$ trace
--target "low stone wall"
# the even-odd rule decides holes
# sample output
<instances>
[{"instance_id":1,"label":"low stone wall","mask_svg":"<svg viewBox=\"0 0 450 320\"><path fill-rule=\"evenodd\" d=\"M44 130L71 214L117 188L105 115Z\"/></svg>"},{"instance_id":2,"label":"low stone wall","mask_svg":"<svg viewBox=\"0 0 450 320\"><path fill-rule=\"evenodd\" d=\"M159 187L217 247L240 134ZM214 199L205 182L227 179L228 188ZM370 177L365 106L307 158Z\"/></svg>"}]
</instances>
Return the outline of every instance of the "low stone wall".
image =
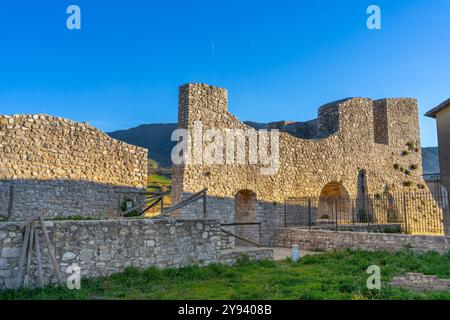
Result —
<instances>
[{"instance_id":1,"label":"low stone wall","mask_svg":"<svg viewBox=\"0 0 450 320\"><path fill-rule=\"evenodd\" d=\"M133 205L141 204L146 200L145 196L136 193L143 190L131 187L110 185L84 181L58 180L0 180L0 213L5 215L11 213L11 220L23 220L34 215L38 212L49 218L63 218L71 216L78 216L98 218L108 218L120 216L121 211L121 205L125 199L129 199L133 201ZM11 186L13 186L13 191L11 195ZM122 192L130 192L125 194Z\"/></svg>"},{"instance_id":2,"label":"low stone wall","mask_svg":"<svg viewBox=\"0 0 450 320\"><path fill-rule=\"evenodd\" d=\"M433 251L441 253L447 253L450 249L450 237L409 235L399 234L356 232L333 231L321 230L312 230L293 228L283 228L277 229L273 240L273 245L277 247L284 247L289 248L294 244L298 244L302 250L321 250L330 251L336 249L346 249L346 248L372 251L377 250L384 250L395 251L408 248L418 252Z\"/></svg>"},{"instance_id":3,"label":"low stone wall","mask_svg":"<svg viewBox=\"0 0 450 320\"><path fill-rule=\"evenodd\" d=\"M56 256L64 281L71 275L65 272L69 266L75 263L80 267L82 277L91 277L104 276L121 271L126 267L131 266L143 268L148 266L167 267L179 267L196 263L203 265L219 262L221 242L220 235L220 223L215 220L199 219L195 220L135 219L122 219L118 220L68 221L46 221L48 231L55 250ZM12 222L2 222L0 226L0 289L13 287L17 276L23 233L19 228L19 224ZM46 283L53 283L57 280L53 277L47 246L40 231L40 242ZM32 286L37 283L37 270L34 252L29 281Z\"/></svg>"},{"instance_id":4,"label":"low stone wall","mask_svg":"<svg viewBox=\"0 0 450 320\"><path fill-rule=\"evenodd\" d=\"M244 256L248 257L251 260L263 260L267 259L272 260L273 258L273 248L256 248L240 247L242 248L237 248L226 250L222 250L220 254L219 261L221 264L231 265L235 264L238 260Z\"/></svg>"},{"instance_id":5,"label":"low stone wall","mask_svg":"<svg viewBox=\"0 0 450 320\"><path fill-rule=\"evenodd\" d=\"M440 279L434 275L426 275L419 273L407 273L403 276L394 277L389 285L400 288L405 288L414 291L443 291L450 290L450 279Z\"/></svg>"}]
</instances>

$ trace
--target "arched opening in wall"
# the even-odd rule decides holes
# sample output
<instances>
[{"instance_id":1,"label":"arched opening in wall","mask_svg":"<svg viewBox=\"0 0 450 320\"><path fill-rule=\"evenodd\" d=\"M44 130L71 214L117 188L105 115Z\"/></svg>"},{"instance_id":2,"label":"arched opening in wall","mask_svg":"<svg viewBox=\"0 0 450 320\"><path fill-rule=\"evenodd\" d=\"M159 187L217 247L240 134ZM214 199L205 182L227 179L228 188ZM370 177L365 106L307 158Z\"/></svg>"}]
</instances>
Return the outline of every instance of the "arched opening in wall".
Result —
<instances>
[{"instance_id":1,"label":"arched opening in wall","mask_svg":"<svg viewBox=\"0 0 450 320\"><path fill-rule=\"evenodd\" d=\"M339 182L329 182L322 190L319 198L318 213L318 218L317 222L319 225L334 224L337 222L340 224L346 224L352 222L352 218L351 201L349 194L343 185Z\"/></svg>"},{"instance_id":2,"label":"arched opening in wall","mask_svg":"<svg viewBox=\"0 0 450 320\"><path fill-rule=\"evenodd\" d=\"M235 223L252 223L257 222L257 198L256 193L250 190L241 190L236 193L235 198ZM258 243L259 239L258 227L253 225L237 225L235 231L237 236L247 239L255 243ZM249 243L238 239L236 239L235 244L238 246L252 246Z\"/></svg>"},{"instance_id":3,"label":"arched opening in wall","mask_svg":"<svg viewBox=\"0 0 450 320\"><path fill-rule=\"evenodd\" d=\"M366 170L363 169L358 171L357 182L357 196L355 205L356 207L356 222L367 222L372 221L372 214L370 211L371 206L370 205L370 198L368 192L367 179L367 175Z\"/></svg>"}]
</instances>

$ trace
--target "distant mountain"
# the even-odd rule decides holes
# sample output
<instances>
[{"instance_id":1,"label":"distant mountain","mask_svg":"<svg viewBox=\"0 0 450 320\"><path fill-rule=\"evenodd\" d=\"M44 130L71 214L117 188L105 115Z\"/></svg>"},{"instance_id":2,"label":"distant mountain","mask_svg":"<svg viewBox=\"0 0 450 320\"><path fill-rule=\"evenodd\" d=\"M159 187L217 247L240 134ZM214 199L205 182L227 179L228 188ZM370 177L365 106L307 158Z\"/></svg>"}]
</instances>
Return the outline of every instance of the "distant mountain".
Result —
<instances>
[{"instance_id":1,"label":"distant mountain","mask_svg":"<svg viewBox=\"0 0 450 320\"><path fill-rule=\"evenodd\" d=\"M149 150L149 157L164 167L171 167L171 151L176 144L176 142L171 142L171 134L177 127L177 123L169 123L167 124L146 124L125 130L116 131L108 133L107 134L113 138L130 144L146 148Z\"/></svg>"},{"instance_id":2,"label":"distant mountain","mask_svg":"<svg viewBox=\"0 0 450 320\"><path fill-rule=\"evenodd\" d=\"M147 124L125 130L115 131L107 134L113 138L134 145L149 149L149 158L154 160L163 167L171 167L171 152L176 143L171 140L171 134L177 127L177 123L168 123L164 124ZM307 123L300 123L282 121L278 122L266 123L247 122L243 122L256 129L279 129L280 131L287 132L300 137L307 137L313 134L309 124ZM423 169L424 173L439 173L439 164L438 147L428 147L422 149L423 165Z\"/></svg>"}]
</instances>

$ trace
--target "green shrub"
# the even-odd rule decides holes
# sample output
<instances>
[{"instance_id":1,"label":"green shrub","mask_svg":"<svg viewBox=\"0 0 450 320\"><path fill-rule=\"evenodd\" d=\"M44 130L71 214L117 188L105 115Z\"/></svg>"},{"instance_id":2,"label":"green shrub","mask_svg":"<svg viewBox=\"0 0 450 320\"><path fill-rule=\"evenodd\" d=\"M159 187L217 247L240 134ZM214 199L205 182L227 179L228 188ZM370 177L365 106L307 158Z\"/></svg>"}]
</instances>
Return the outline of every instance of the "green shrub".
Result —
<instances>
[{"instance_id":1,"label":"green shrub","mask_svg":"<svg viewBox=\"0 0 450 320\"><path fill-rule=\"evenodd\" d=\"M125 198L122 203L121 206L121 210L124 214L122 215L125 217L134 217L138 216L138 212L135 210L133 210L127 213L124 213L128 210L127 206L127 203L131 201L133 207L133 200L130 198Z\"/></svg>"},{"instance_id":2,"label":"green shrub","mask_svg":"<svg viewBox=\"0 0 450 320\"><path fill-rule=\"evenodd\" d=\"M383 233L388 233L392 234L401 233L401 229L399 227L395 226L388 226L382 229Z\"/></svg>"},{"instance_id":3,"label":"green shrub","mask_svg":"<svg viewBox=\"0 0 450 320\"><path fill-rule=\"evenodd\" d=\"M414 142L410 141L409 142L408 141L406 145L408 148L408 150L413 150L414 148Z\"/></svg>"},{"instance_id":4,"label":"green shrub","mask_svg":"<svg viewBox=\"0 0 450 320\"><path fill-rule=\"evenodd\" d=\"M405 187L408 187L412 186L412 182L410 181L405 181L401 184Z\"/></svg>"}]
</instances>

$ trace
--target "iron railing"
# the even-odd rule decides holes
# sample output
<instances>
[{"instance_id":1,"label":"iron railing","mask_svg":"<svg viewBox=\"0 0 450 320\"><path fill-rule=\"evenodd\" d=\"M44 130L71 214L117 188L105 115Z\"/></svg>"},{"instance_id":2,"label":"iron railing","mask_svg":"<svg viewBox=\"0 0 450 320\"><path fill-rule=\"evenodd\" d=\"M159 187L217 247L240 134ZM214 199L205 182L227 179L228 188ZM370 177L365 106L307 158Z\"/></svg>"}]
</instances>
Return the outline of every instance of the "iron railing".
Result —
<instances>
[{"instance_id":1,"label":"iron railing","mask_svg":"<svg viewBox=\"0 0 450 320\"><path fill-rule=\"evenodd\" d=\"M284 221L285 227L299 227L311 229L375 232L402 233L410 234L449 235L450 231L450 211L449 207L450 199L448 195L439 195L423 192L425 193L392 194L372 195L354 198L346 197L314 197L292 198L286 199L285 204Z\"/></svg>"},{"instance_id":2,"label":"iron railing","mask_svg":"<svg viewBox=\"0 0 450 320\"><path fill-rule=\"evenodd\" d=\"M162 212L164 208L164 192L158 192L136 191L116 191L116 193L123 194L131 194L145 196L146 200L142 203L128 209L120 214L125 217L130 216L142 216L152 208L153 208L159 204L160 206L160 211Z\"/></svg>"},{"instance_id":3,"label":"iron railing","mask_svg":"<svg viewBox=\"0 0 450 320\"><path fill-rule=\"evenodd\" d=\"M202 199L203 209L203 218L207 219L207 193L208 189L206 188L186 198L179 203L171 207L164 209L165 210L160 213L163 215L169 215L175 211L176 211L200 199Z\"/></svg>"}]
</instances>

